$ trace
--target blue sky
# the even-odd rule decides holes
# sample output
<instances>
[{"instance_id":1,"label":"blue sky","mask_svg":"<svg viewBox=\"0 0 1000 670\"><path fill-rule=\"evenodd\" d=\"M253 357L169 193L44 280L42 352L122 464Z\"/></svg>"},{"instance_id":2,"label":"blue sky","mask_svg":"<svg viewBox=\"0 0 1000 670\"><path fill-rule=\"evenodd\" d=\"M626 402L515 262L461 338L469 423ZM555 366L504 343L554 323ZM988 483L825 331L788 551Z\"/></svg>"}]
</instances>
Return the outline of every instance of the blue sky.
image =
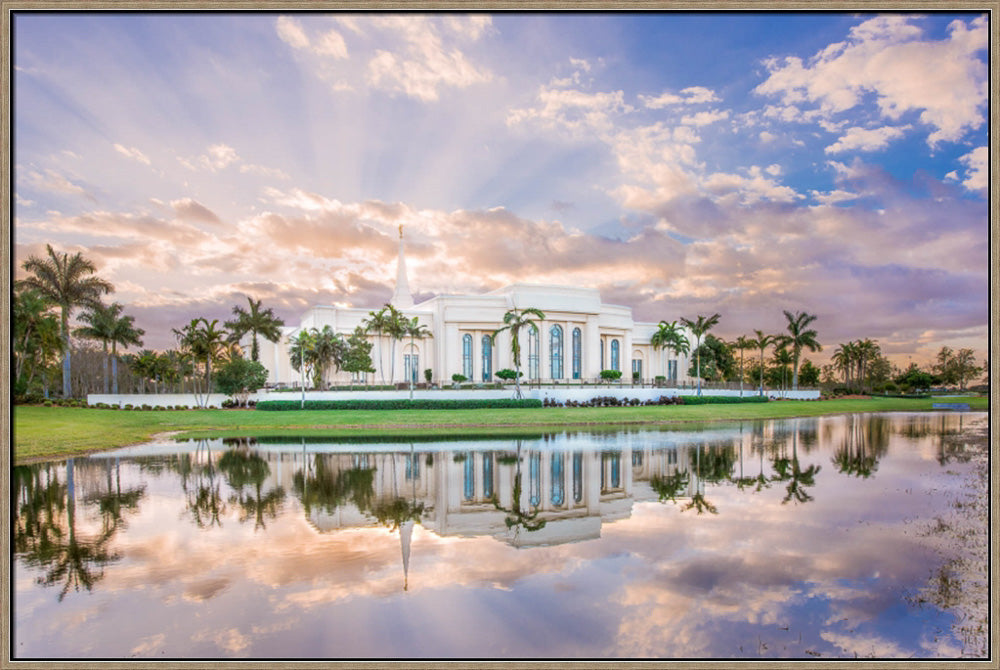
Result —
<instances>
[{"instance_id":1,"label":"blue sky","mask_svg":"<svg viewBox=\"0 0 1000 670\"><path fill-rule=\"evenodd\" d=\"M640 320L658 321L720 312L719 335L781 330L784 309L815 313L825 358L840 342L872 336L898 364L930 358L943 344L986 352L988 311L987 106L987 19L982 14L714 13L355 14L319 13L22 13L14 17L15 261L43 252L45 243L92 257L156 348L172 346L170 331L195 316L224 319L245 294L262 299L290 323L315 302L375 308L392 295L397 225L406 228L410 282L418 296L493 289L516 280L598 287L607 302L629 305Z\"/></svg>"}]
</instances>

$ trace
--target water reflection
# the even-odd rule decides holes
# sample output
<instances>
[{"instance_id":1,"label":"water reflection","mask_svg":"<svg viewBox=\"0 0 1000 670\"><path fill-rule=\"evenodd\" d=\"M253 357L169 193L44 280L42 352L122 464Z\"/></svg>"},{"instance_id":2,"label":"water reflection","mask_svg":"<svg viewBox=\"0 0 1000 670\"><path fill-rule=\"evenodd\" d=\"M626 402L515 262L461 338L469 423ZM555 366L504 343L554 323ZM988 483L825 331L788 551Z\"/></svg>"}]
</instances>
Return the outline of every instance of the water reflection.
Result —
<instances>
[{"instance_id":1,"label":"water reflection","mask_svg":"<svg viewBox=\"0 0 1000 670\"><path fill-rule=\"evenodd\" d=\"M962 449L944 436L960 432L965 417L929 415L875 416L742 423L705 429L554 433L516 439L367 441L277 436L146 445L69 461L14 469L14 542L17 576L31 575L35 590L19 579L18 629L29 645L41 615L58 624L60 611L44 604L49 593L61 604L71 592L101 592L109 599L103 607L124 607L124 593L149 592L182 582L186 601L222 611L183 609L199 616L246 617L245 611L297 612L349 602L371 615L392 592L423 593L452 583L479 593L473 610L496 627L492 592L533 593L529 609L541 605L555 617L603 632L637 630L635 604L645 602L658 612L664 603L695 599L721 618L702 623L701 642L670 648L649 643L664 630L651 630L626 646L623 638L600 649L537 638L527 655L743 655L743 647L723 645L730 605L713 610L707 597L739 574L741 594L737 601L772 609L811 598L831 605L822 615L803 616L815 648L837 656L836 645L814 641L848 607L847 591L874 589L883 546L837 542L857 553L842 562L851 571L821 576L801 571L810 565L827 570L842 563L829 555L828 536L857 531L860 518L904 513L885 503L884 488L898 491L915 480L909 469L963 461ZM210 644L268 655L353 655L304 641L275 620L267 648L248 638L198 638L208 656L224 654ZM418 643L408 636L398 642L364 646L361 638L342 642L361 656L461 655L461 645L451 638ZM153 623L126 650L143 650L171 640L175 654L198 656L191 638L157 631ZM620 621L575 621L588 608L570 593L589 593L594 579L594 606L619 613ZM769 545L770 557L758 566L747 542L750 533ZM927 573L923 563L884 569L894 579ZM216 554L244 556L248 566L219 564ZM893 560L928 560L924 553L895 550ZM551 572L553 581L538 593L522 590ZM900 584L893 581L879 597L899 598ZM803 549L814 545L824 561L817 563ZM382 538L391 538L394 559L388 559ZM404 625L440 617L424 612ZM109 573L119 575L102 592L100 584ZM857 574L858 566L873 566L874 576ZM759 625L775 625L775 614L766 614ZM778 596L793 583L798 596ZM98 635L97 649L115 643ZM289 652L292 639L306 645ZM859 512L869 499L880 503ZM161 594L175 608L174 594ZM163 527L174 517L181 526Z\"/></svg>"}]
</instances>

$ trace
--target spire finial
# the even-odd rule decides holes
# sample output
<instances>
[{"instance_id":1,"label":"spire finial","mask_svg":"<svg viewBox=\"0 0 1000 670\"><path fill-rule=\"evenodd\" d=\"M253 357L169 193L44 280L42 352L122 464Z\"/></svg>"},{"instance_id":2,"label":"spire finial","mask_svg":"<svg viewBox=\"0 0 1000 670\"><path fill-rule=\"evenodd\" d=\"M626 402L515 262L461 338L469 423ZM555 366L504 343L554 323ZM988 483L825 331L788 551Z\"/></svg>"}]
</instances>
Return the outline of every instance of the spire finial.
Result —
<instances>
[{"instance_id":1,"label":"spire finial","mask_svg":"<svg viewBox=\"0 0 1000 670\"><path fill-rule=\"evenodd\" d=\"M399 238L402 239L403 237L403 228L402 224L399 224L398 228L399 232Z\"/></svg>"}]
</instances>

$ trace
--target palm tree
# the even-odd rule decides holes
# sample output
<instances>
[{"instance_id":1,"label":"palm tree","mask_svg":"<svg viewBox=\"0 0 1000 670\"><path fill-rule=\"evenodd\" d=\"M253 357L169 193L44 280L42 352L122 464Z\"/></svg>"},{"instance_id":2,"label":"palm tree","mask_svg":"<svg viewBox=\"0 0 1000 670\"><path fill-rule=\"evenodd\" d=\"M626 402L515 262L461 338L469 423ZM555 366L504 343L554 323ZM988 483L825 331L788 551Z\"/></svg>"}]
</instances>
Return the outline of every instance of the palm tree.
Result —
<instances>
[{"instance_id":1,"label":"palm tree","mask_svg":"<svg viewBox=\"0 0 1000 670\"><path fill-rule=\"evenodd\" d=\"M321 388L328 387L327 376L330 367L339 368L341 363L345 347L344 339L327 324L322 330L312 328L310 334L310 346L316 380L316 387Z\"/></svg>"},{"instance_id":2,"label":"palm tree","mask_svg":"<svg viewBox=\"0 0 1000 670\"><path fill-rule=\"evenodd\" d=\"M717 313L709 317L698 315L696 322L686 318L680 319L688 328L696 338L696 373L698 380L698 388L697 395L701 396L700 356L701 337L717 324L721 316Z\"/></svg>"},{"instance_id":3,"label":"palm tree","mask_svg":"<svg viewBox=\"0 0 1000 670\"><path fill-rule=\"evenodd\" d=\"M390 351L390 384L394 384L395 350L396 342L402 339L406 334L406 328L405 324L408 322L402 312L392 305L388 304L384 307L388 310L385 333L389 335L391 344Z\"/></svg>"},{"instance_id":4,"label":"palm tree","mask_svg":"<svg viewBox=\"0 0 1000 670\"><path fill-rule=\"evenodd\" d=\"M764 334L761 330L755 330L756 339L752 340L753 348L757 348L760 352L759 383L759 395L763 397L764 358L764 354L767 348L776 343L776 336Z\"/></svg>"},{"instance_id":5,"label":"palm tree","mask_svg":"<svg viewBox=\"0 0 1000 670\"><path fill-rule=\"evenodd\" d=\"M72 311L77 307L89 307L99 304L101 295L113 292L114 288L108 281L92 275L96 272L96 266L79 252L73 255L55 252L50 245L46 245L48 258L29 257L21 267L32 275L16 283L17 288L31 288L45 299L60 308L63 355L63 397L71 397L70 329L69 322Z\"/></svg>"},{"instance_id":6,"label":"palm tree","mask_svg":"<svg viewBox=\"0 0 1000 670\"><path fill-rule=\"evenodd\" d=\"M515 397L521 400L520 377L521 354L520 333L521 329L527 327L533 332L537 333L539 329L532 316L540 320L545 320L545 314L537 308L530 307L519 311L516 307L506 312L503 319L505 325L495 330L491 336L491 343L494 344L498 334L505 330L509 330L511 335L511 348L512 358L515 368Z\"/></svg>"},{"instance_id":7,"label":"palm tree","mask_svg":"<svg viewBox=\"0 0 1000 670\"><path fill-rule=\"evenodd\" d=\"M26 369L25 364L30 362L28 383L32 380L37 369L60 345L58 320L50 312L52 304L34 290L21 290L16 294L12 309L12 348L15 355L15 380L21 380Z\"/></svg>"},{"instance_id":8,"label":"palm tree","mask_svg":"<svg viewBox=\"0 0 1000 670\"><path fill-rule=\"evenodd\" d=\"M307 371L307 367L312 367L314 360L312 341L312 335L306 330L300 330L294 338L289 338L289 348L290 364L293 369L300 372L301 384L301 402L300 407L304 408Z\"/></svg>"},{"instance_id":9,"label":"palm tree","mask_svg":"<svg viewBox=\"0 0 1000 670\"><path fill-rule=\"evenodd\" d=\"M731 344L740 351L740 396L743 397L744 369L744 350L756 348L756 344L755 340L744 335L741 335Z\"/></svg>"},{"instance_id":10,"label":"palm tree","mask_svg":"<svg viewBox=\"0 0 1000 670\"><path fill-rule=\"evenodd\" d=\"M79 316L80 320L89 325L74 329L73 334L79 337L99 341L102 345L104 355L103 366L103 391L106 395L109 391L109 346L114 322L122 312L123 306L119 303L113 303L109 307L99 303L93 305Z\"/></svg>"},{"instance_id":11,"label":"palm tree","mask_svg":"<svg viewBox=\"0 0 1000 670\"><path fill-rule=\"evenodd\" d=\"M807 328L818 317L801 312L793 314L785 309L783 312L788 322L787 327L790 335L782 335L783 342L792 347L793 367L793 391L798 389L798 367L801 350L807 348L814 352L821 351L823 347L816 341L817 331Z\"/></svg>"},{"instance_id":12,"label":"palm tree","mask_svg":"<svg viewBox=\"0 0 1000 670\"><path fill-rule=\"evenodd\" d=\"M134 316L116 316L111 322L108 340L111 346L112 386L112 394L118 394L118 376L117 372L118 360L117 346L121 345L124 349L130 346L143 346L142 337L145 333L144 329L134 327Z\"/></svg>"},{"instance_id":13,"label":"palm tree","mask_svg":"<svg viewBox=\"0 0 1000 670\"><path fill-rule=\"evenodd\" d=\"M867 339L855 341L855 361L857 365L857 378L861 391L864 391L865 378L869 362L874 361L882 354L878 343L870 339L866 338Z\"/></svg>"},{"instance_id":14,"label":"palm tree","mask_svg":"<svg viewBox=\"0 0 1000 670\"><path fill-rule=\"evenodd\" d=\"M856 358L856 342L853 341L840 344L833 355L832 360L835 366L843 372L845 386L850 386L854 362Z\"/></svg>"},{"instance_id":15,"label":"palm tree","mask_svg":"<svg viewBox=\"0 0 1000 670\"><path fill-rule=\"evenodd\" d=\"M248 296L249 312L238 306L234 306L232 312L236 318L224 324L231 332L232 341L238 341L247 333L251 333L251 361L259 361L259 349L258 336L263 337L267 340L274 343L278 342L281 336L280 328L284 325L284 321L275 316L271 308L261 309L261 300L255 301Z\"/></svg>"},{"instance_id":16,"label":"palm tree","mask_svg":"<svg viewBox=\"0 0 1000 670\"><path fill-rule=\"evenodd\" d=\"M180 347L190 353L194 361L205 360L205 403L211 391L211 371L212 361L216 359L224 346L226 338L226 332L217 328L218 320L214 319L210 322L205 318L195 318L186 326L179 330L173 329ZM194 394L199 395L199 391L196 385Z\"/></svg>"},{"instance_id":17,"label":"palm tree","mask_svg":"<svg viewBox=\"0 0 1000 670\"><path fill-rule=\"evenodd\" d=\"M794 363L794 355L783 346L779 346L774 353L774 360L777 365L780 366L782 378L781 384L783 393L786 388L786 383L787 365Z\"/></svg>"},{"instance_id":18,"label":"palm tree","mask_svg":"<svg viewBox=\"0 0 1000 670\"><path fill-rule=\"evenodd\" d=\"M683 332L677 321L670 322L662 321L658 325L658 329L652 336L650 341L654 349L665 349L668 353L672 350L676 354L687 354L689 350L690 344ZM665 358L660 358L663 362L663 376L666 377L665 362Z\"/></svg>"},{"instance_id":19,"label":"palm tree","mask_svg":"<svg viewBox=\"0 0 1000 670\"><path fill-rule=\"evenodd\" d=\"M418 317L413 317L412 320L404 320L404 334L410 337L411 353L411 357L414 346L414 340L418 339L422 340L428 337L433 337L432 333L428 327L418 322ZM417 374L416 365L412 361L415 359L411 358L411 367L410 374L408 379L409 383L410 398L411 402L413 398L413 379Z\"/></svg>"},{"instance_id":20,"label":"palm tree","mask_svg":"<svg viewBox=\"0 0 1000 670\"><path fill-rule=\"evenodd\" d=\"M375 334L378 347L378 365L383 385L385 384L385 380L382 350L382 334L389 330L391 325L391 316L389 313L389 305L385 305L381 310L369 312L369 318L363 321L363 325L366 332Z\"/></svg>"}]
</instances>

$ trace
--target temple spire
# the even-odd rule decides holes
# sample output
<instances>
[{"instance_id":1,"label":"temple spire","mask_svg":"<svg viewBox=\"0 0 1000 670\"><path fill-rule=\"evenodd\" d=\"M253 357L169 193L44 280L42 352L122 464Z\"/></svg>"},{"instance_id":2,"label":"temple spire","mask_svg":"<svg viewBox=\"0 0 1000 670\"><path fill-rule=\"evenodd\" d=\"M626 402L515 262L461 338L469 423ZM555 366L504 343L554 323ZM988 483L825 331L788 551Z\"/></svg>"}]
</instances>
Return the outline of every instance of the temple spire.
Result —
<instances>
[{"instance_id":1,"label":"temple spire","mask_svg":"<svg viewBox=\"0 0 1000 670\"><path fill-rule=\"evenodd\" d=\"M396 287L390 302L395 307L403 309L412 307L414 303L408 284L404 252L403 233L403 228L401 224L399 227L399 240Z\"/></svg>"}]
</instances>

